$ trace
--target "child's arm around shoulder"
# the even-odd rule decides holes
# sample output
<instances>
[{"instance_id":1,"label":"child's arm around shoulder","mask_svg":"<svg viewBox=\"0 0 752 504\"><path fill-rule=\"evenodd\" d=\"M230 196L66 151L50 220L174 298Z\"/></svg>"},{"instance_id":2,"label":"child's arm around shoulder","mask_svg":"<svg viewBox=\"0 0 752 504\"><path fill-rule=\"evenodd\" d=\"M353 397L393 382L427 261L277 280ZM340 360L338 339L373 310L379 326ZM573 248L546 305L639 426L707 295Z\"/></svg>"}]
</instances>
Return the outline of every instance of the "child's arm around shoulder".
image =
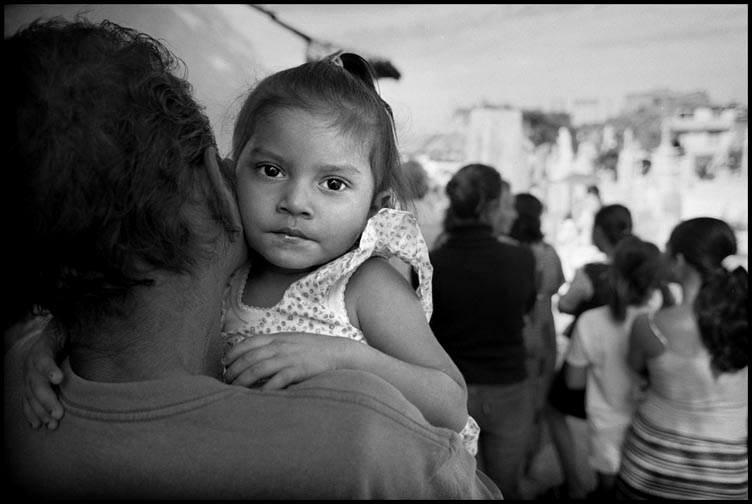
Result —
<instances>
[{"instance_id":1,"label":"child's arm around shoulder","mask_svg":"<svg viewBox=\"0 0 752 504\"><path fill-rule=\"evenodd\" d=\"M43 425L52 430L56 429L64 413L64 409L53 386L61 384L64 374L57 363L57 359L62 353L67 340L50 317L36 317L38 324L27 328L26 338L35 339L30 344L23 363L24 386L23 411L32 428L37 429Z\"/></svg>"},{"instance_id":2,"label":"child's arm around shoulder","mask_svg":"<svg viewBox=\"0 0 752 504\"><path fill-rule=\"evenodd\" d=\"M429 421L433 424L461 430L467 420L466 385L460 372L433 334L418 296L406 279L384 258L374 257L365 262L353 275L346 288L345 301L351 322L362 331L369 346L362 345L362 351L355 356L354 367L373 372L393 384L412 402L418 406Z\"/></svg>"}]
</instances>

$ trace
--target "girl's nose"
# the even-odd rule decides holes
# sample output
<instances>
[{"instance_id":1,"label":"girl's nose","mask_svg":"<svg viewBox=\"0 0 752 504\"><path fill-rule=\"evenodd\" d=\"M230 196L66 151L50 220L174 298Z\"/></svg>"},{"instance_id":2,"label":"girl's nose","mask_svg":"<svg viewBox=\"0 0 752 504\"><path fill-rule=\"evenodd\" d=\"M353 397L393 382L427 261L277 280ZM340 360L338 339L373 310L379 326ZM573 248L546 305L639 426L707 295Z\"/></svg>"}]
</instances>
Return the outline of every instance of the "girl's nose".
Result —
<instances>
[{"instance_id":1,"label":"girl's nose","mask_svg":"<svg viewBox=\"0 0 752 504\"><path fill-rule=\"evenodd\" d=\"M312 216L311 196L309 191L303 183L289 182L286 186L283 196L278 205L278 210L282 212L297 216L309 217Z\"/></svg>"}]
</instances>

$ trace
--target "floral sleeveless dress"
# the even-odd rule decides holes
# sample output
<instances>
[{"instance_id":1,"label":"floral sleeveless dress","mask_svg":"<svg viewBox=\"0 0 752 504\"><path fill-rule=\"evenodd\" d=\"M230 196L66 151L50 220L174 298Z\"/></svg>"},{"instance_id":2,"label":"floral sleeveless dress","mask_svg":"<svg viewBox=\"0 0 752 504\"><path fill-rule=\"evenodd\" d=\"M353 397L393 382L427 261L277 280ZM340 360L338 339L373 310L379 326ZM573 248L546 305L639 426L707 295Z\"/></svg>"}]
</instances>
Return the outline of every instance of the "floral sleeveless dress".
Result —
<instances>
[{"instance_id":1,"label":"floral sleeveless dress","mask_svg":"<svg viewBox=\"0 0 752 504\"><path fill-rule=\"evenodd\" d=\"M244 288L251 264L244 265L233 274L226 288L222 310L222 335L226 345L231 345L257 334L271 334L279 332L304 332L348 338L368 344L363 333L350 323L345 306L345 289L350 278L360 265L373 256L380 256L388 259L396 257L413 267L418 274L419 285L416 291L428 321L432 313L432 296L431 285L433 269L429 261L427 246L413 213L391 209L382 209L367 222L357 247L293 283L288 287L280 301L275 306L263 308L244 305L242 301ZM466 447L474 456L477 451L478 424L469 416L468 421L461 434Z\"/></svg>"}]
</instances>

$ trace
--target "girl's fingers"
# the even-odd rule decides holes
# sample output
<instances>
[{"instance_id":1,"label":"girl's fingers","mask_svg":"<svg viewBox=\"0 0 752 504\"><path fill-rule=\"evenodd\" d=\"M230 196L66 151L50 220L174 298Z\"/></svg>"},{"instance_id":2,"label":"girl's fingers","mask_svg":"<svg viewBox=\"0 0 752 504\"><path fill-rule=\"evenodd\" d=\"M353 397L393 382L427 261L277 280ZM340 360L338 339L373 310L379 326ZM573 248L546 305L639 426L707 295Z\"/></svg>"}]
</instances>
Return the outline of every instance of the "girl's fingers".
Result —
<instances>
[{"instance_id":1,"label":"girl's fingers","mask_svg":"<svg viewBox=\"0 0 752 504\"><path fill-rule=\"evenodd\" d=\"M44 406L33 398L24 397L24 411L32 427L36 429L41 424L47 424L53 420Z\"/></svg>"},{"instance_id":2,"label":"girl's fingers","mask_svg":"<svg viewBox=\"0 0 752 504\"><path fill-rule=\"evenodd\" d=\"M278 357L278 348L268 345L258 348L252 349L238 355L231 361L227 358L223 359L223 363L226 367L224 377L226 382L230 383L238 377L242 373L257 366L261 363ZM266 364L267 368L270 365Z\"/></svg>"},{"instance_id":3,"label":"girl's fingers","mask_svg":"<svg viewBox=\"0 0 752 504\"><path fill-rule=\"evenodd\" d=\"M231 346L225 353L222 359L222 363L227 366L227 365L232 363L240 356L250 351L264 346L268 344L272 341L271 337L260 335L248 337Z\"/></svg>"},{"instance_id":4,"label":"girl's fingers","mask_svg":"<svg viewBox=\"0 0 752 504\"><path fill-rule=\"evenodd\" d=\"M46 355L34 355L32 358L33 369L48 380L53 384L61 384L63 377L62 371L54 360L54 356Z\"/></svg>"},{"instance_id":5,"label":"girl's fingers","mask_svg":"<svg viewBox=\"0 0 752 504\"><path fill-rule=\"evenodd\" d=\"M49 382L45 380L45 375L28 376L25 391L26 399L33 405L37 404L51 415L50 420L54 419L59 420L64 415L64 409L62 404L59 399L55 390Z\"/></svg>"},{"instance_id":6,"label":"girl's fingers","mask_svg":"<svg viewBox=\"0 0 752 504\"><path fill-rule=\"evenodd\" d=\"M26 398L24 396L23 405L23 410L24 414L32 429L38 429L42 423L39 418L34 412Z\"/></svg>"},{"instance_id":7,"label":"girl's fingers","mask_svg":"<svg viewBox=\"0 0 752 504\"><path fill-rule=\"evenodd\" d=\"M232 369L228 368L225 377L225 381L234 385L239 385L248 387L252 386L262 379L268 378L278 372L281 367L280 363L274 359L271 358L242 367L238 366Z\"/></svg>"},{"instance_id":8,"label":"girl's fingers","mask_svg":"<svg viewBox=\"0 0 752 504\"><path fill-rule=\"evenodd\" d=\"M285 388L291 384L300 380L299 374L296 370L296 368L290 367L286 367L278 372L262 386L262 390L277 390Z\"/></svg>"}]
</instances>

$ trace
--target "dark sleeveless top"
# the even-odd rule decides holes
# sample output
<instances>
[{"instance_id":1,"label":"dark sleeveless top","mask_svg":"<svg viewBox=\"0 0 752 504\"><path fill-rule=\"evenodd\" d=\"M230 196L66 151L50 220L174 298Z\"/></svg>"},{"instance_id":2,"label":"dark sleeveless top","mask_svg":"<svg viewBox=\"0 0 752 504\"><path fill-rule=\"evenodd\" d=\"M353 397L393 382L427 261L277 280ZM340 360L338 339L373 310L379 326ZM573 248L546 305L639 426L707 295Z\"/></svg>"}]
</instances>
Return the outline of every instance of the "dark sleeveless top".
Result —
<instances>
[{"instance_id":1,"label":"dark sleeveless top","mask_svg":"<svg viewBox=\"0 0 752 504\"><path fill-rule=\"evenodd\" d=\"M565 330L563 334L569 338L580 315L587 310L608 304L612 289L610 277L611 265L606 263L588 263L582 268L593 285L593 296L588 300L580 303L574 311L574 320ZM555 408L563 413L580 418L586 419L585 404L585 389L574 390L567 388L564 373L566 363L564 363L552 382L548 397L549 403Z\"/></svg>"},{"instance_id":2,"label":"dark sleeveless top","mask_svg":"<svg viewBox=\"0 0 752 504\"><path fill-rule=\"evenodd\" d=\"M589 300L581 302L574 310L574 318L570 325L565 330L564 335L571 338L571 333L580 315L585 311L608 304L612 289L610 275L611 265L606 263L589 263L582 267L591 282L593 287L593 295Z\"/></svg>"}]
</instances>

